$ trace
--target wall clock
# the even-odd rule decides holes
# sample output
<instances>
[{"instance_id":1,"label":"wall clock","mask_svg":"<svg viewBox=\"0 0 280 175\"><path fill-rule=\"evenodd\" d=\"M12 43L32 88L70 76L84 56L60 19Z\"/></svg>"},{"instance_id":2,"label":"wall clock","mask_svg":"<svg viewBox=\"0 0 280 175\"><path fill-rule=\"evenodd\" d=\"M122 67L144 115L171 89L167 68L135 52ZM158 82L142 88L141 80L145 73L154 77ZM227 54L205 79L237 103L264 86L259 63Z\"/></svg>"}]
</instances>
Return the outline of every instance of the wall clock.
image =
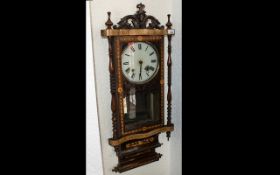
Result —
<instances>
[{"instance_id":1,"label":"wall clock","mask_svg":"<svg viewBox=\"0 0 280 175\"><path fill-rule=\"evenodd\" d=\"M112 169L116 172L122 172L157 161L161 158L161 154L156 152L156 148L161 146L158 137L160 133L165 132L169 141L170 136L170 132L174 130L174 126L171 121L171 38L175 31L171 28L170 15L168 15L168 21L165 29L155 17L146 14L144 5L141 3L136 6L138 9L134 15L128 15L124 17L114 26L110 18L111 13L108 11L108 19L106 23L107 28L101 31L101 35L108 38L109 52L109 66L111 91L111 103L113 130L112 138L109 139L109 144L114 147L118 158L118 165ZM166 35L168 39L168 57L167 62L168 70L168 78L164 77L164 38ZM166 82L168 86L167 99L167 120L165 123L164 106L165 100L164 85Z\"/></svg>"}]
</instances>

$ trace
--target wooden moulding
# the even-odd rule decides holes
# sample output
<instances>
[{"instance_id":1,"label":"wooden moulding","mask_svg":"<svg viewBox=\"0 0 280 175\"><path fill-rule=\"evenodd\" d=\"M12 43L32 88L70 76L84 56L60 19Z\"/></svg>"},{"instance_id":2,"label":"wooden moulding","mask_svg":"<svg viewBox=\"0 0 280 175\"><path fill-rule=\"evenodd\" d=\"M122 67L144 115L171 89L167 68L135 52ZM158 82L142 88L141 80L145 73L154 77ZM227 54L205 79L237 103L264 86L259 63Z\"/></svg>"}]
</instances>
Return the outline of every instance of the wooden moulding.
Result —
<instances>
[{"instance_id":1,"label":"wooden moulding","mask_svg":"<svg viewBox=\"0 0 280 175\"><path fill-rule=\"evenodd\" d=\"M113 169L114 172L118 172L121 173L138 167L141 166L157 161L161 158L162 154L156 153L155 152L151 154L145 154L141 157L134 158L134 160L130 160L128 163L122 164L124 163L119 163L118 166Z\"/></svg>"},{"instance_id":2,"label":"wooden moulding","mask_svg":"<svg viewBox=\"0 0 280 175\"><path fill-rule=\"evenodd\" d=\"M132 135L128 135L123 137L119 139L109 139L109 144L112 146L117 146L123 143L131 140L147 138L162 132L166 132L170 131L169 132L174 130L174 126L172 125L170 126L166 126L149 131L150 132L136 134Z\"/></svg>"},{"instance_id":3,"label":"wooden moulding","mask_svg":"<svg viewBox=\"0 0 280 175\"><path fill-rule=\"evenodd\" d=\"M140 35L174 35L175 32L174 29L104 29L106 30L101 30L101 34L103 37L114 36L123 36Z\"/></svg>"}]
</instances>

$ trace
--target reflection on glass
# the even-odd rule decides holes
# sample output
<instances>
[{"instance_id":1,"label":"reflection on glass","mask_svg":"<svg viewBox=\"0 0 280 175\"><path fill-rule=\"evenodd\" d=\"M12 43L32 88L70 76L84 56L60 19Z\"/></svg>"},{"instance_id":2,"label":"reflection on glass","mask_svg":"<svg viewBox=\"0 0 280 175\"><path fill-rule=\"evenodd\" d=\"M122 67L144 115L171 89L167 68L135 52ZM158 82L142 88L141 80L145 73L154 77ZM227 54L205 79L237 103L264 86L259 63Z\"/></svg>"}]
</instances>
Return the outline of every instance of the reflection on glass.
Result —
<instances>
[{"instance_id":1,"label":"reflection on glass","mask_svg":"<svg viewBox=\"0 0 280 175\"><path fill-rule=\"evenodd\" d=\"M160 97L159 92L137 92L136 93L135 88L131 88L128 95L124 97L123 102L124 106L124 110L125 124L126 130L136 129L137 128L143 126L143 124L153 124L157 122L158 122L160 113Z\"/></svg>"},{"instance_id":2,"label":"reflection on glass","mask_svg":"<svg viewBox=\"0 0 280 175\"><path fill-rule=\"evenodd\" d=\"M129 103L128 101L129 107L128 105L129 110L128 117L129 120L134 120L136 117L136 99L135 92L135 88L131 88L130 90Z\"/></svg>"}]
</instances>

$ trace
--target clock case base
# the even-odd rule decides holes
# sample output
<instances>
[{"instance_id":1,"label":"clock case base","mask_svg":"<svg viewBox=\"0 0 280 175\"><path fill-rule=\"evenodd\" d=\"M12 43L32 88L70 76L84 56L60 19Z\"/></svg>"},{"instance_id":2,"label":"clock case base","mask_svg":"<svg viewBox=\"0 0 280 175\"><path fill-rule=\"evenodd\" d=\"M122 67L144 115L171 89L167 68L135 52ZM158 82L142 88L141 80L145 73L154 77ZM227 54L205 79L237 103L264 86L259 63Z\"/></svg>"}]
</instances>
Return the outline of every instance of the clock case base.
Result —
<instances>
[{"instance_id":1,"label":"clock case base","mask_svg":"<svg viewBox=\"0 0 280 175\"><path fill-rule=\"evenodd\" d=\"M170 132L174 130L174 126L173 124L170 126L165 126L158 128L145 132L137 134L125 136L119 139L113 140L115 139L109 139L109 144L114 147L118 157L118 164L112 171L121 173L141 166L157 161L161 158L162 154L156 152L155 149L161 146L163 144L159 143L158 137L160 133L165 132Z\"/></svg>"},{"instance_id":2,"label":"clock case base","mask_svg":"<svg viewBox=\"0 0 280 175\"><path fill-rule=\"evenodd\" d=\"M161 158L162 154L156 152L155 150L156 148L161 146L162 144L158 142L158 135L156 135L149 138L136 140L132 141L126 142L117 147L115 147L117 151L119 162L117 166L113 169L114 172L118 172L121 173L141 166L157 161ZM131 148L126 148L129 147Z\"/></svg>"}]
</instances>

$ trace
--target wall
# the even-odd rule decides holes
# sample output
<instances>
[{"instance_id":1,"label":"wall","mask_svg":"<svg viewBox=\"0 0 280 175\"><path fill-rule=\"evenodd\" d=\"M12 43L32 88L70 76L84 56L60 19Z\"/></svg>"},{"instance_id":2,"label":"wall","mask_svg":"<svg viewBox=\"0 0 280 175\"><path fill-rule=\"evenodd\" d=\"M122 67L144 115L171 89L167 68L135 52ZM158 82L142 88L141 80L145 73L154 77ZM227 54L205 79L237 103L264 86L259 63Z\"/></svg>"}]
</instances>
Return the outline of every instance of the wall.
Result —
<instances>
[{"instance_id":1,"label":"wall","mask_svg":"<svg viewBox=\"0 0 280 175\"><path fill-rule=\"evenodd\" d=\"M182 0L172 0L171 7L171 22L173 23L173 27L176 31L174 36L172 39L172 96L172 120L175 126L175 131L171 133L170 152L170 162L169 166L171 167L169 175L181 175L182 173L182 116L182 61L182 22L181 24L182 18ZM187 48L184 49L187 51Z\"/></svg>"},{"instance_id":2,"label":"wall","mask_svg":"<svg viewBox=\"0 0 280 175\"><path fill-rule=\"evenodd\" d=\"M102 38L100 35L100 30L105 28L105 23L107 19L107 11L111 11L111 19L115 24L122 17L129 14L134 14L136 11L136 4L141 2L146 5L145 10L147 14L152 15L158 18L162 25L165 25L167 21L167 13L171 14L171 20L176 30L176 34L173 38L172 42L173 48L173 54L172 52L173 62L172 88L173 94L172 109L173 121L176 126L169 143L166 138L166 134L161 134L159 138L161 143L163 143L162 147L158 148L157 152L162 153L163 157L157 162L122 173L122 175L181 175L181 109L182 111L181 102L181 2L177 0L172 1L168 0L104 0L94 0L91 2L93 43L94 59L94 67L96 86L97 103L99 119L99 125L100 129L103 161L103 171L104 175L113 175L118 173L112 172L112 168L117 164L117 158L113 147L108 145L108 138L112 138L112 128L110 102L111 102L108 65L108 44L107 39ZM89 141L92 143L87 143L88 150L93 149L93 141ZM94 165L87 163L88 169ZM167 46L165 49L165 57L167 57ZM87 67L91 68L91 61ZM87 138L88 141L93 138ZM96 126L92 126L88 125L91 128ZM92 175L100 175L92 173ZM167 86L166 88L165 92L167 92ZM89 81L93 81L90 78Z\"/></svg>"},{"instance_id":3,"label":"wall","mask_svg":"<svg viewBox=\"0 0 280 175\"><path fill-rule=\"evenodd\" d=\"M86 42L86 117L87 115L86 122L86 140L87 144L86 149L86 175L103 175L101 151L100 138L98 120L97 109L95 88L93 60L92 43L91 29L90 16L90 11L89 2L86 2L87 7L86 10L86 37L87 35Z\"/></svg>"}]
</instances>

